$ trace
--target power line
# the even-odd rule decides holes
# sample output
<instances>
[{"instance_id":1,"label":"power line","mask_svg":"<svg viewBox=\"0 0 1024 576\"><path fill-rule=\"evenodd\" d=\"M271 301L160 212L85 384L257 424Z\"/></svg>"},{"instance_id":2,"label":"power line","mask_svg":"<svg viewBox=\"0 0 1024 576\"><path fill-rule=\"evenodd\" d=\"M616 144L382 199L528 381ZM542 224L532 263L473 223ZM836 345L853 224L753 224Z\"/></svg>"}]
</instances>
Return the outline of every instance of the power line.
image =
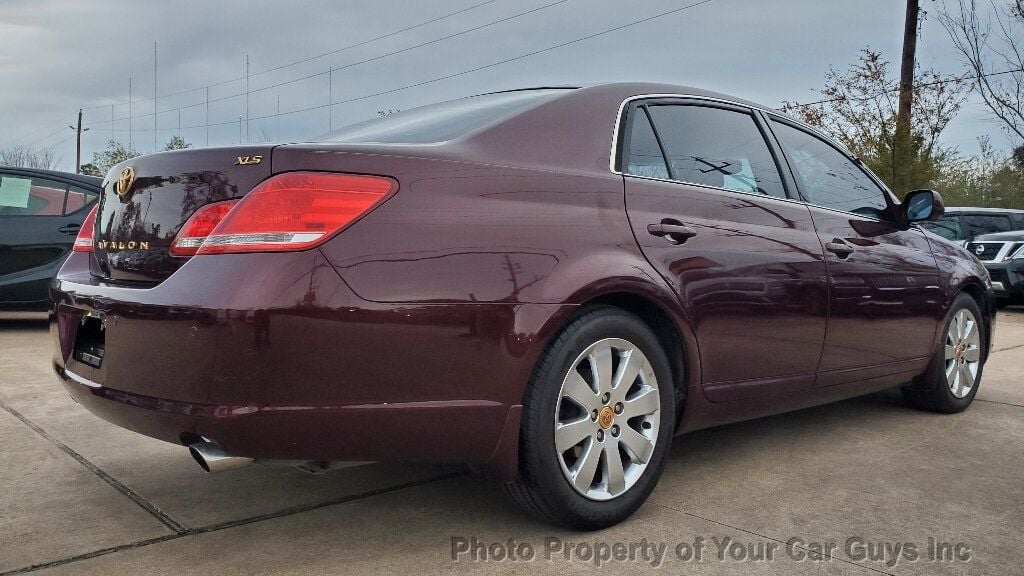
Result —
<instances>
[{"instance_id":1,"label":"power line","mask_svg":"<svg viewBox=\"0 0 1024 576\"><path fill-rule=\"evenodd\" d=\"M973 74L969 74L958 77L915 84L914 89L951 83L958 83L969 79L976 80L983 78L1015 73L1024 73L1024 68L1013 69L986 73L981 75ZM847 100L860 101L858 102L868 101L888 93L899 92L899 86L882 90L866 96L858 97L850 97L846 96L820 100L804 103L794 103L798 106L809 106L837 102Z\"/></svg>"},{"instance_id":2,"label":"power line","mask_svg":"<svg viewBox=\"0 0 1024 576\"><path fill-rule=\"evenodd\" d=\"M557 5L563 4L570 0L556 0L547 4L503 18L411 46L369 58L361 60L339 67L332 67L333 71L346 69L410 51L500 24L550 8ZM272 84L258 88L224 96L210 100L211 104L243 96L247 97L251 93L265 91L327 75L329 71L322 71L297 78ZM167 109L160 112L190 109L200 106L204 103L197 103L174 108ZM134 118L143 118L152 115L151 113L134 116ZM105 124L111 121L103 120L96 124ZM131 117L120 117L117 121L124 120Z\"/></svg>"},{"instance_id":3,"label":"power line","mask_svg":"<svg viewBox=\"0 0 1024 576\"><path fill-rule=\"evenodd\" d=\"M527 58L581 42L677 13L695 7L712 2L714 0L701 0L691 4L584 36L541 49L473 68L396 88L334 102L333 104L343 104L368 99L434 83L502 65ZM282 115L288 115L325 108L328 104L319 105L265 116L253 117L252 120L260 120L272 118ZM228 121L208 124L210 126L218 126L231 124L235 121ZM207 125L185 126L185 129L200 128Z\"/></svg>"},{"instance_id":4,"label":"power line","mask_svg":"<svg viewBox=\"0 0 1024 576\"><path fill-rule=\"evenodd\" d=\"M486 0L464 8L372 38L329 51L253 73L251 76L257 76L273 72L359 47L388 38L456 16L496 2L498 0ZM244 76L208 84L204 86L160 95L142 100L142 102L205 90L208 101L209 88L224 85L243 80ZM14 143L44 131L50 126L57 124L63 125L69 117L65 115L59 119L43 124L8 141ZM84 107L84 110L104 109L108 106L123 105L130 103L125 101L113 101L107 104ZM114 119L112 114L111 125L114 121L123 119Z\"/></svg>"},{"instance_id":5,"label":"power line","mask_svg":"<svg viewBox=\"0 0 1024 576\"><path fill-rule=\"evenodd\" d=\"M493 3L498 0L486 0L465 8L448 13L438 17L385 34L326 52L318 54L263 70L251 73L249 77L255 77L319 59L328 56L359 47L404 33L475 9ZM200 91L206 88L221 86L245 80L247 76L243 76L215 82L202 86L159 95L155 99L161 99ZM90 108L98 108L108 106L104 104L95 106ZM146 98L138 101L151 101L155 98ZM122 100L119 104L126 104Z\"/></svg>"}]
</instances>

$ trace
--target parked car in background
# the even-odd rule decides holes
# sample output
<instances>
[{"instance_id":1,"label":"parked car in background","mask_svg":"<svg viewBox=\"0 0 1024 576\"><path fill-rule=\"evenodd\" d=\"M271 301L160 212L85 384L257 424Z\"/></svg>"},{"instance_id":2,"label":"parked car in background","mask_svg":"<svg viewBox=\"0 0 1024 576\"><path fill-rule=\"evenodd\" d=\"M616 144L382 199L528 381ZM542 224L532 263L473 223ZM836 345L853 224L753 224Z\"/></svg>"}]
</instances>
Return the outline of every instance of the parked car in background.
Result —
<instances>
[{"instance_id":1,"label":"parked car in background","mask_svg":"<svg viewBox=\"0 0 1024 576\"><path fill-rule=\"evenodd\" d=\"M946 239L960 242L969 241L980 235L1017 230L1024 230L1024 210L996 208L947 207L945 215L937 220L921 223L922 227Z\"/></svg>"},{"instance_id":2,"label":"parked car in background","mask_svg":"<svg viewBox=\"0 0 1024 576\"><path fill-rule=\"evenodd\" d=\"M977 236L966 245L967 251L978 257L989 272L995 294L1001 304L1024 304L1024 231L1011 231Z\"/></svg>"},{"instance_id":3,"label":"parked car in background","mask_svg":"<svg viewBox=\"0 0 1024 576\"><path fill-rule=\"evenodd\" d=\"M82 224L101 193L102 178L48 170L0 166L0 310L46 310L49 303L48 285L69 253Z\"/></svg>"},{"instance_id":4,"label":"parked car in background","mask_svg":"<svg viewBox=\"0 0 1024 576\"><path fill-rule=\"evenodd\" d=\"M573 528L599 529L627 518L653 491L677 433L839 400L899 385L917 407L950 414L968 408L978 389L995 321L994 299L984 267L960 247L927 235L915 225L943 214L942 197L930 190L911 191L901 202L842 146L815 129L762 106L707 91L661 84L615 84L576 89L550 88L494 93L408 110L337 131L316 142L174 151L119 163L53 286L54 371L80 405L117 425L184 446L208 472L254 460L313 461L442 461L466 463L504 481L512 499L539 517Z\"/></svg>"}]
</instances>

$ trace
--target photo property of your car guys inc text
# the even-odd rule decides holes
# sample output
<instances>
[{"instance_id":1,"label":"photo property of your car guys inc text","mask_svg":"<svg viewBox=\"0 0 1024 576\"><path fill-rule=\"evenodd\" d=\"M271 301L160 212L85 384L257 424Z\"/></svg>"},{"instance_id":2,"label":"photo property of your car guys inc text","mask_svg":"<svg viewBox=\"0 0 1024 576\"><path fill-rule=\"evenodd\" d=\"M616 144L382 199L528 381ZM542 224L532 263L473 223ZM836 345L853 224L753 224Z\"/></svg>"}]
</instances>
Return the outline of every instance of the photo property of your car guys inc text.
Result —
<instances>
[{"instance_id":1,"label":"photo property of your car guys inc text","mask_svg":"<svg viewBox=\"0 0 1024 576\"><path fill-rule=\"evenodd\" d=\"M287 3L7 0L0 23L0 441L0 576L133 575L567 574L576 572L908 576L1020 576L1024 557L1024 52L1024 4L1019 0L866 0L859 2L704 0L360 0Z\"/></svg>"}]
</instances>

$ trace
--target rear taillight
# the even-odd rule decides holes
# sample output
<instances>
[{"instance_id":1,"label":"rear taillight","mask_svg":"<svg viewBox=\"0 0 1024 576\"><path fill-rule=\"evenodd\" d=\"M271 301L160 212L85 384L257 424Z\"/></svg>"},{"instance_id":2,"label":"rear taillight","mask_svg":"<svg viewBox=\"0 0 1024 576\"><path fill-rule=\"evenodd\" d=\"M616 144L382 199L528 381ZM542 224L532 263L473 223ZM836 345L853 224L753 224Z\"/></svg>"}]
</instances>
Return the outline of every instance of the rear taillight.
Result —
<instances>
[{"instance_id":1,"label":"rear taillight","mask_svg":"<svg viewBox=\"0 0 1024 576\"><path fill-rule=\"evenodd\" d=\"M386 199L398 187L395 181L386 177L308 172L291 172L271 177L260 184L240 200L209 205L189 219L176 240L171 252L178 255L294 251L307 249L322 243L360 218Z\"/></svg>"},{"instance_id":2,"label":"rear taillight","mask_svg":"<svg viewBox=\"0 0 1024 576\"><path fill-rule=\"evenodd\" d=\"M172 256L190 256L195 255L204 241L229 212L240 200L230 200L206 205L197 210L183 225L169 251Z\"/></svg>"},{"instance_id":3,"label":"rear taillight","mask_svg":"<svg viewBox=\"0 0 1024 576\"><path fill-rule=\"evenodd\" d=\"M91 209L83 222L73 245L73 251L78 252L94 252L95 223L98 207L98 203Z\"/></svg>"}]
</instances>

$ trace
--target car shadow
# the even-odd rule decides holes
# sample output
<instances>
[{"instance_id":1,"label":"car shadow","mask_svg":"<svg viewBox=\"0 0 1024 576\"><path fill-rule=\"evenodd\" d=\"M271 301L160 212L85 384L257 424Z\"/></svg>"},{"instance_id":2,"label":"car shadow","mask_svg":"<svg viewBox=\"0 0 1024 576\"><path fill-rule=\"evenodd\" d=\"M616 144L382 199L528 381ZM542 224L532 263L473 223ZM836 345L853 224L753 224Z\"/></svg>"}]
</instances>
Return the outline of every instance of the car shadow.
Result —
<instances>
[{"instance_id":1,"label":"car shadow","mask_svg":"<svg viewBox=\"0 0 1024 576\"><path fill-rule=\"evenodd\" d=\"M44 330L48 329L48 316L46 312L20 312L0 311L0 330Z\"/></svg>"}]
</instances>

